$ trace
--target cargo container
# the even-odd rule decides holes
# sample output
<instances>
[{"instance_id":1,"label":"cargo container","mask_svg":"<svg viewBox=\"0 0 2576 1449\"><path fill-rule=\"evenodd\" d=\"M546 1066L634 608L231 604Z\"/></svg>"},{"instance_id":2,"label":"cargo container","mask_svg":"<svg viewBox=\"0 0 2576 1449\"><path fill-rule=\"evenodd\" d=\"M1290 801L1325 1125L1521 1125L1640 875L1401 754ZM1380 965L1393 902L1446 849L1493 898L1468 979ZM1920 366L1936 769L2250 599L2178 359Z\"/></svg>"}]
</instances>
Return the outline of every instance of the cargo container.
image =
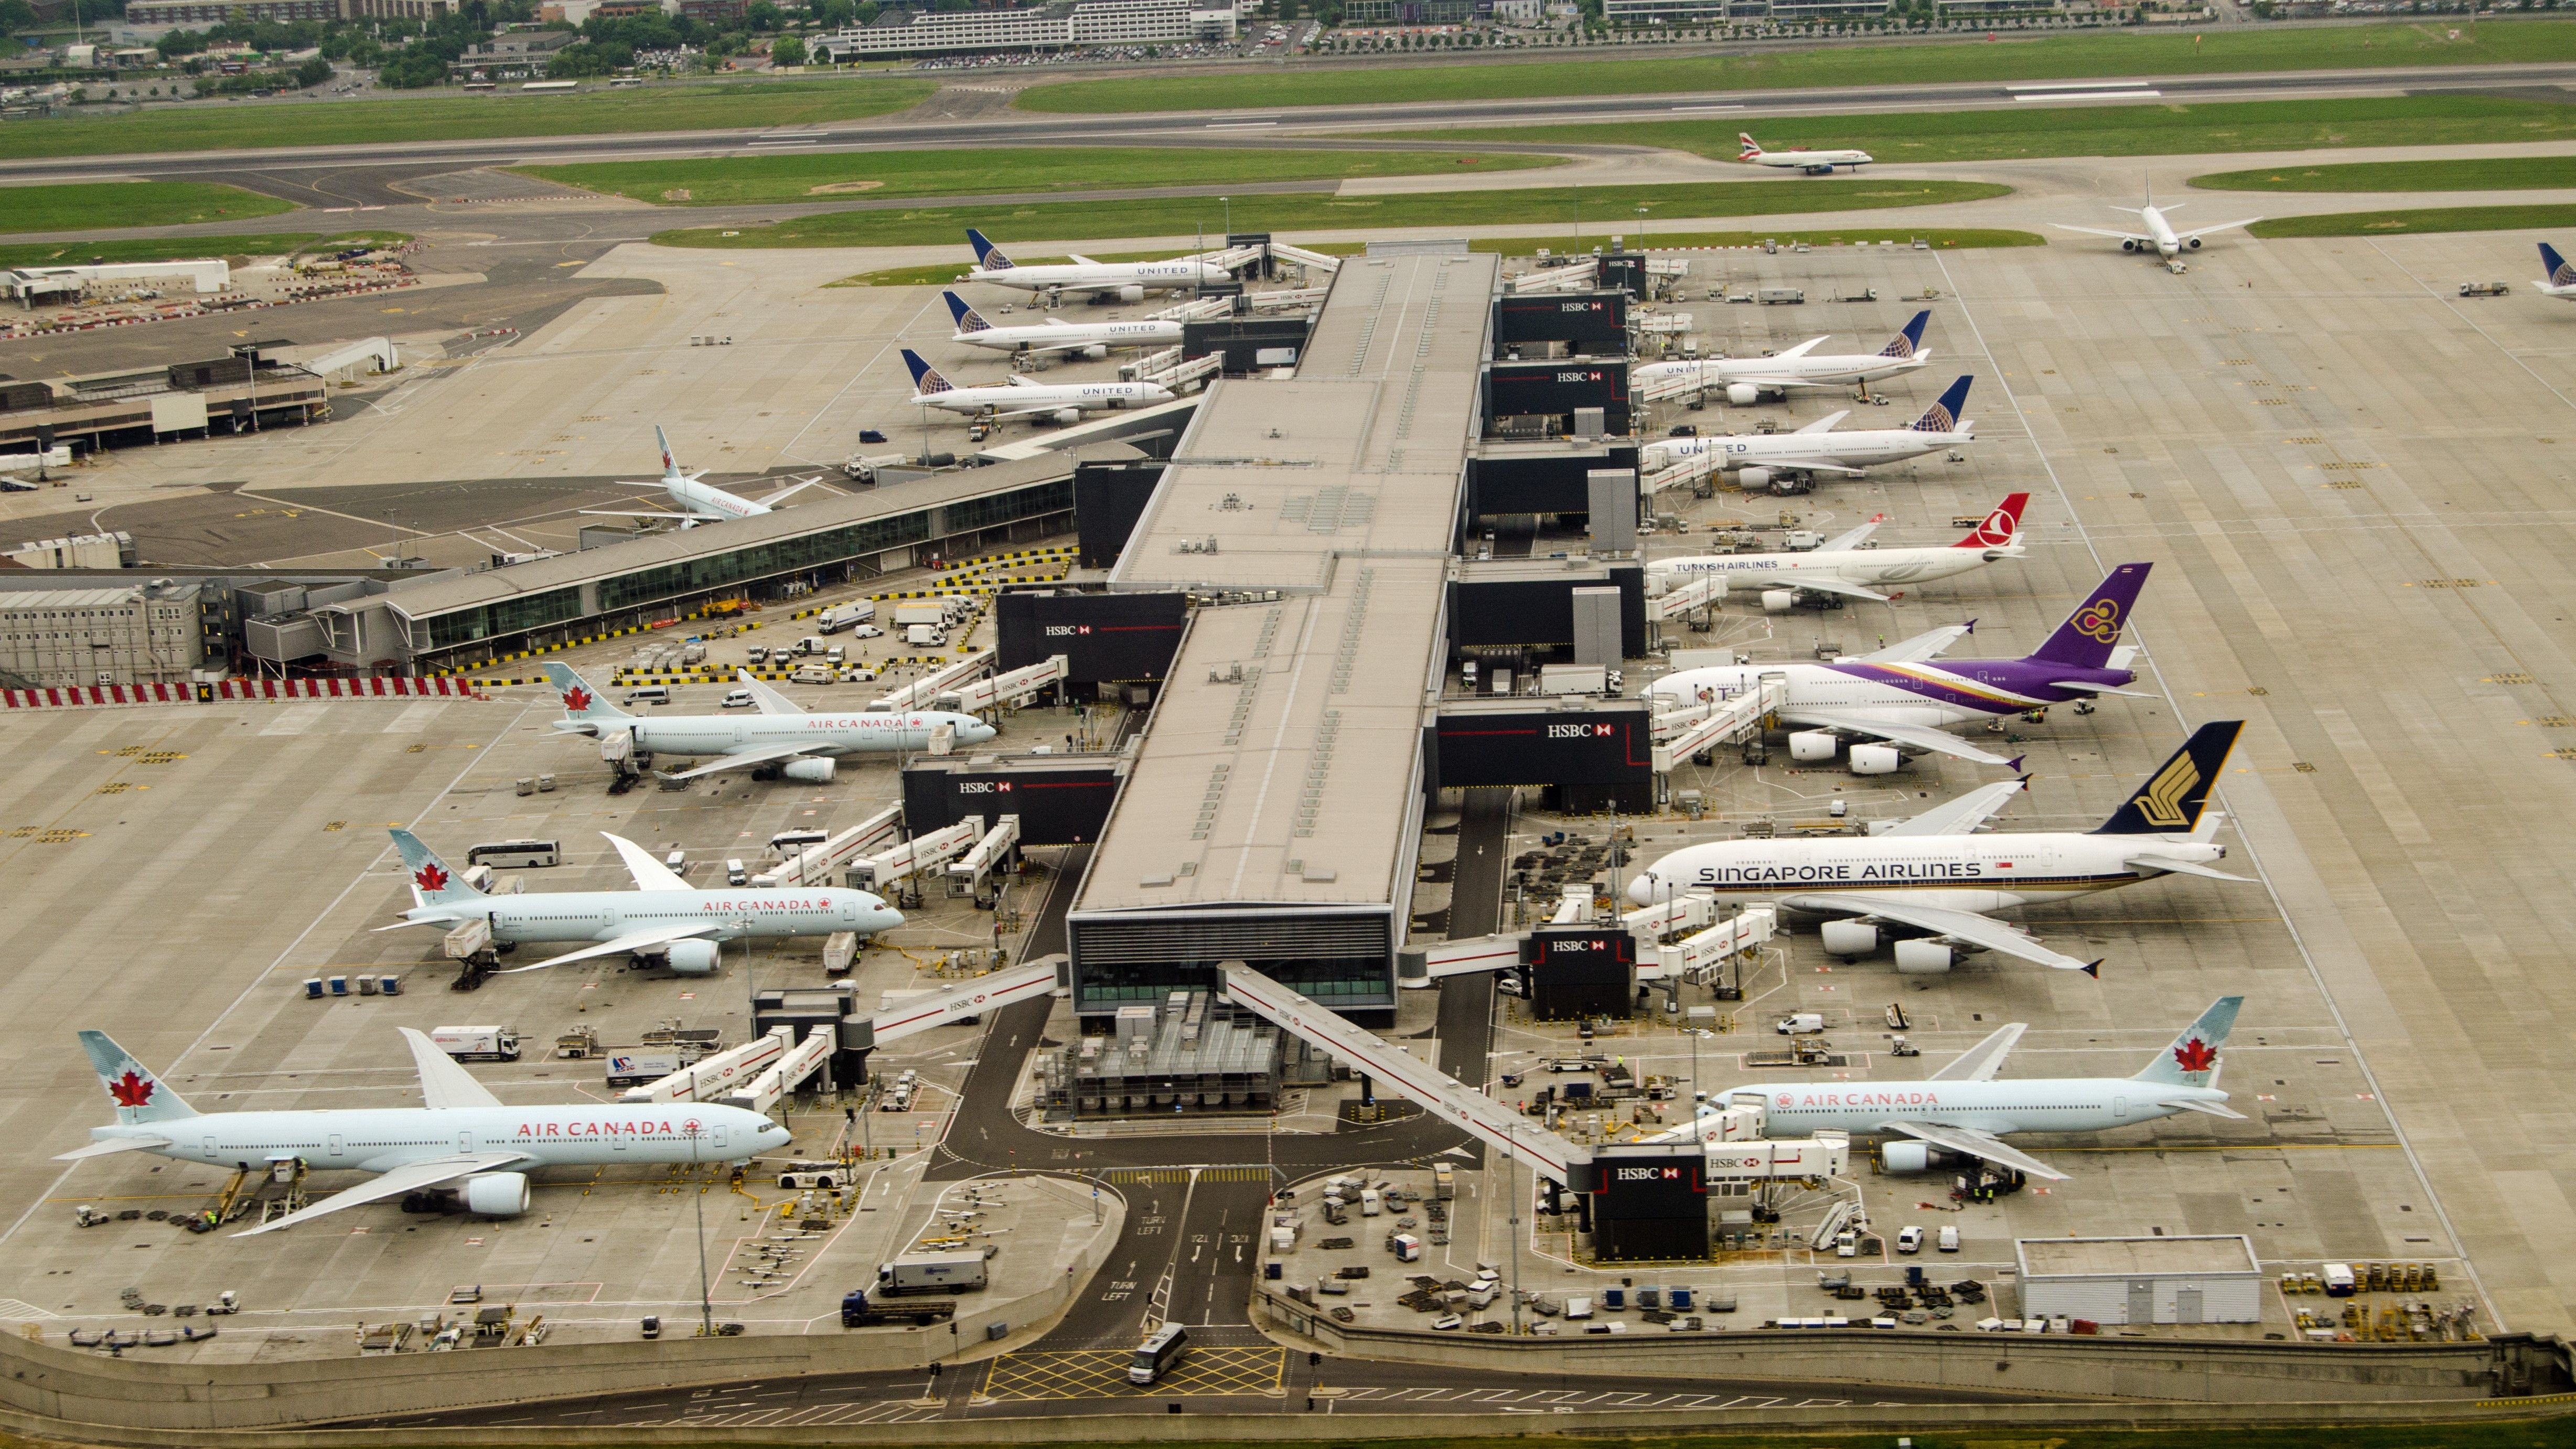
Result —
<instances>
[{"instance_id":1,"label":"cargo container","mask_svg":"<svg viewBox=\"0 0 2576 1449\"><path fill-rule=\"evenodd\" d=\"M516 1060L520 1054L519 1040L514 1030L503 1026L460 1026L439 1026L431 1032L431 1040L442 1052L460 1061L475 1060L500 1061Z\"/></svg>"},{"instance_id":2,"label":"cargo container","mask_svg":"<svg viewBox=\"0 0 2576 1449\"><path fill-rule=\"evenodd\" d=\"M851 1290L841 1302L841 1325L848 1328L904 1323L922 1326L953 1319L957 1306L953 1301L926 1301L907 1303L897 1307L878 1307L870 1304L866 1290Z\"/></svg>"},{"instance_id":3,"label":"cargo container","mask_svg":"<svg viewBox=\"0 0 2576 1449\"><path fill-rule=\"evenodd\" d=\"M883 1296L975 1290L987 1286L986 1260L981 1251L906 1254L879 1266L876 1292Z\"/></svg>"}]
</instances>

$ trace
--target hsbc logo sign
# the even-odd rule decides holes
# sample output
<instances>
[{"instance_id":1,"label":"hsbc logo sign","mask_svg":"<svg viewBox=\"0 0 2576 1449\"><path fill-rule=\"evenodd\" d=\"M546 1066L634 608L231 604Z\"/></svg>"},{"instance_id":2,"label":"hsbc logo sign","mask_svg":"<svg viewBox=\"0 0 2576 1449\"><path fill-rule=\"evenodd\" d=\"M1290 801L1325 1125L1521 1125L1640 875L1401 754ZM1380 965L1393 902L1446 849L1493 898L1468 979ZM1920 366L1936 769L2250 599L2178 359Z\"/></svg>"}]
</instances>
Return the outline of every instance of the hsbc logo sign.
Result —
<instances>
[{"instance_id":1,"label":"hsbc logo sign","mask_svg":"<svg viewBox=\"0 0 2576 1449\"><path fill-rule=\"evenodd\" d=\"M1551 724L1546 727L1546 739L1583 739L1612 736L1615 728L1609 723L1593 724Z\"/></svg>"},{"instance_id":2,"label":"hsbc logo sign","mask_svg":"<svg viewBox=\"0 0 2576 1449\"><path fill-rule=\"evenodd\" d=\"M1044 637L1070 637L1087 635L1093 631L1090 625L1080 626L1047 626L1044 630Z\"/></svg>"},{"instance_id":3,"label":"hsbc logo sign","mask_svg":"<svg viewBox=\"0 0 2576 1449\"><path fill-rule=\"evenodd\" d=\"M1569 314L1588 313L1596 313L1603 310L1603 304L1597 301L1573 301L1560 304L1561 312Z\"/></svg>"},{"instance_id":4,"label":"hsbc logo sign","mask_svg":"<svg viewBox=\"0 0 2576 1449\"><path fill-rule=\"evenodd\" d=\"M1013 787L1009 781L967 781L958 783L957 789L960 794L988 794L1009 793Z\"/></svg>"},{"instance_id":5,"label":"hsbc logo sign","mask_svg":"<svg viewBox=\"0 0 2576 1449\"><path fill-rule=\"evenodd\" d=\"M1603 381L1603 374L1596 371L1561 371L1554 375L1557 383L1591 383Z\"/></svg>"},{"instance_id":6,"label":"hsbc logo sign","mask_svg":"<svg viewBox=\"0 0 2576 1449\"><path fill-rule=\"evenodd\" d=\"M1597 940L1549 940L1548 950L1553 954L1599 951L1606 949L1607 943Z\"/></svg>"},{"instance_id":7,"label":"hsbc logo sign","mask_svg":"<svg viewBox=\"0 0 2576 1449\"><path fill-rule=\"evenodd\" d=\"M1615 1180L1625 1182L1680 1181L1684 1176L1682 1167L1674 1166L1661 1168L1647 1167L1623 1167L1615 1170Z\"/></svg>"}]
</instances>

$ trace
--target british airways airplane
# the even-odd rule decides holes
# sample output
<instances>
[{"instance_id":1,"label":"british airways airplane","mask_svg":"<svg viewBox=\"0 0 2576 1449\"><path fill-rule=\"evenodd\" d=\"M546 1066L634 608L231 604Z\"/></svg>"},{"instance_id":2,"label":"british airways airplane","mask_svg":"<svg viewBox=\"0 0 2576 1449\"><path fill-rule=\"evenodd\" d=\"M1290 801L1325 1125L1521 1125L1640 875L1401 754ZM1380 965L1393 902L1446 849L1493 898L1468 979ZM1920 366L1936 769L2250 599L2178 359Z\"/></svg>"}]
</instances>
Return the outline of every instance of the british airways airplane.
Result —
<instances>
[{"instance_id":1,"label":"british airways airplane","mask_svg":"<svg viewBox=\"0 0 2576 1449\"><path fill-rule=\"evenodd\" d=\"M948 726L958 746L980 744L997 736L998 728L970 714L933 710L808 713L782 694L741 673L739 677L759 708L753 715L634 716L610 704L573 669L556 661L541 666L550 683L559 690L567 715L553 724L557 731L593 735L630 734L637 751L688 757L716 756L709 763L665 776L677 781L740 768L774 769L786 779L807 783L828 783L835 774L834 755L927 749L937 728Z\"/></svg>"},{"instance_id":2,"label":"british airways airplane","mask_svg":"<svg viewBox=\"0 0 2576 1449\"><path fill-rule=\"evenodd\" d=\"M2023 658L1932 662L1974 624L1938 629L1878 652L1829 664L1749 664L1678 671L1652 682L1648 694L1682 707L1757 690L1767 676L1784 676L1789 697L1780 718L1799 727L1789 738L1792 757L1800 762L1829 762L1844 739L1888 741L1884 744L1853 743L1848 753L1855 774L1888 774L1902 766L1905 750L1945 754L1975 763L2018 768L2018 762L1976 747L1940 726L1995 719L2107 694L2125 694L2136 676L2127 664L2135 651L2117 645L2152 565L2136 563L2117 566L2037 651Z\"/></svg>"},{"instance_id":3,"label":"british airways airplane","mask_svg":"<svg viewBox=\"0 0 2576 1449\"><path fill-rule=\"evenodd\" d=\"M749 1110L710 1103L507 1107L418 1030L403 1028L417 1067L424 1106L417 1108L255 1111L202 1115L104 1032L83 1029L78 1036L116 1110L116 1124L91 1128L92 1144L55 1158L74 1162L133 1152L249 1172L292 1161L318 1171L354 1170L382 1175L236 1236L272 1232L366 1203L453 1185L468 1213L505 1218L527 1212L531 1197L527 1168L739 1161L790 1142L789 1130Z\"/></svg>"}]
</instances>

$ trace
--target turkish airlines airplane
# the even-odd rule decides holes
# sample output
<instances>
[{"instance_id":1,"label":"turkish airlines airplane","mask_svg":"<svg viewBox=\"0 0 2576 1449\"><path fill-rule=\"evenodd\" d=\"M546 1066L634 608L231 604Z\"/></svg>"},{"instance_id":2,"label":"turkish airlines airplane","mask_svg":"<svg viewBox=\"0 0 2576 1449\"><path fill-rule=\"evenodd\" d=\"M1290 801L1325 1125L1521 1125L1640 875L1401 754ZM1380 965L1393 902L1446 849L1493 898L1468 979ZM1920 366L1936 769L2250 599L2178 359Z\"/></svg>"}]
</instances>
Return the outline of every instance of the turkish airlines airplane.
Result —
<instances>
[{"instance_id":1,"label":"turkish airlines airplane","mask_svg":"<svg viewBox=\"0 0 2576 1449\"><path fill-rule=\"evenodd\" d=\"M799 481L757 502L700 481L706 470L683 476L663 429L657 424L654 430L666 471L659 481L672 505L671 510L622 510L586 509L578 511L587 515L666 519L680 517L684 529L702 523L768 515L785 497L821 483L820 475Z\"/></svg>"},{"instance_id":2,"label":"turkish airlines airplane","mask_svg":"<svg viewBox=\"0 0 2576 1449\"><path fill-rule=\"evenodd\" d=\"M758 704L757 713L637 717L610 704L571 667L550 660L540 667L559 693L567 715L552 726L558 731L594 735L629 733L637 751L688 757L716 756L711 762L665 776L680 781L735 768L774 769L782 778L805 783L829 783L836 772L833 756L927 749L940 726L947 726L960 747L995 739L999 729L970 714L933 710L808 713L785 696L743 674L741 680Z\"/></svg>"},{"instance_id":3,"label":"turkish airlines airplane","mask_svg":"<svg viewBox=\"0 0 2576 1449\"><path fill-rule=\"evenodd\" d=\"M1722 904L1767 900L1786 910L1829 917L1820 928L1825 952L1851 958L1872 953L1890 936L1899 972L1946 972L1961 951L1989 950L2041 965L2098 975L2100 964L2052 951L2018 928L1985 913L2106 890L2176 874L2234 883L2248 879L2215 870L2227 849L2213 840L2220 816L2205 807L2242 727L2241 720L2206 723L2103 823L2090 832L1978 833L1978 827L2026 784L2020 780L1994 783L1867 837L1722 841L1690 846L1661 858L1631 882L1630 898L1643 907L1688 894L1711 895Z\"/></svg>"},{"instance_id":4,"label":"turkish airlines airplane","mask_svg":"<svg viewBox=\"0 0 2576 1449\"><path fill-rule=\"evenodd\" d=\"M2029 494L2012 493L1963 538L1948 546L1869 550L1861 546L1880 525L1868 522L1807 551L1751 554L1698 555L1652 559L1648 565L1649 578L1669 589L1715 575L1725 581L1722 594L1753 593L1766 613L1784 613L1795 607L1801 594L1889 602L1888 586L1921 584L1955 576L2026 551L2016 539Z\"/></svg>"},{"instance_id":5,"label":"turkish airlines airplane","mask_svg":"<svg viewBox=\"0 0 2576 1449\"><path fill-rule=\"evenodd\" d=\"M2180 202L2160 209L2153 204L2151 186L2147 194L2147 205L2141 208L2110 208L2140 217L2144 231L2129 232L2056 224L2057 229L2120 240L2123 252L2153 251L2163 259L2172 260L2182 252L2200 250L2204 236L2227 230L2248 226L2264 218L2256 217L2178 232L2170 223L2167 213L2180 207Z\"/></svg>"},{"instance_id":6,"label":"turkish airlines airplane","mask_svg":"<svg viewBox=\"0 0 2576 1449\"><path fill-rule=\"evenodd\" d=\"M1830 175L1837 166L1849 166L1855 171L1875 159L1868 153L1857 149L1827 150L1794 149L1780 152L1765 151L1748 133L1739 133L1741 148L1739 162L1775 168L1798 169L1810 175Z\"/></svg>"},{"instance_id":7,"label":"turkish airlines airplane","mask_svg":"<svg viewBox=\"0 0 2576 1449\"><path fill-rule=\"evenodd\" d=\"M1973 379L1963 374L1914 422L1903 428L1835 431L1850 410L1838 411L1790 433L1655 439L1641 449L1641 465L1650 474L1691 457L1712 457L1716 471L1736 473L1745 492L1806 493L1811 475L1858 476L1865 468L1914 458L1974 441L1973 420L1960 416Z\"/></svg>"},{"instance_id":8,"label":"turkish airlines airplane","mask_svg":"<svg viewBox=\"0 0 2576 1449\"><path fill-rule=\"evenodd\" d=\"M1111 349L1174 346L1183 340L1183 324L1177 320L1153 318L1130 321L1071 323L1049 317L1040 326L996 326L952 291L942 292L958 327L952 342L1018 354L1067 352L1093 359L1105 358Z\"/></svg>"},{"instance_id":9,"label":"turkish airlines airplane","mask_svg":"<svg viewBox=\"0 0 2576 1449\"><path fill-rule=\"evenodd\" d=\"M1922 1081L1824 1083L1812 1081L1749 1084L1729 1090L1701 1107L1695 1122L1645 1141L1716 1140L1715 1121L1729 1111L1760 1110L1763 1137L1807 1137L1822 1128L1898 1137L1881 1147L1882 1166L1891 1173L1929 1170L1937 1152L1979 1158L2034 1177L2064 1181L2068 1175L1999 1140L2017 1132L2099 1132L2187 1113L2243 1121L2216 1084L2222 1065L2220 1054L2242 1006L2241 995L2220 997L2139 1072L2124 1078L1997 1079L2004 1060L2026 1030L2025 1023L2008 1024Z\"/></svg>"},{"instance_id":10,"label":"turkish airlines airplane","mask_svg":"<svg viewBox=\"0 0 2576 1449\"><path fill-rule=\"evenodd\" d=\"M1930 316L1929 309L1920 311L1875 354L1817 355L1812 351L1827 338L1819 336L1772 356L1661 362L1631 366L1631 386L1638 390L1673 379L1684 379L1705 390L1719 391L1736 406L1751 406L1767 395L1780 395L1793 388L1843 386L1876 381L1922 369L1934 354L1920 344Z\"/></svg>"},{"instance_id":11,"label":"turkish airlines airplane","mask_svg":"<svg viewBox=\"0 0 2576 1449\"><path fill-rule=\"evenodd\" d=\"M791 1132L757 1113L724 1105L664 1103L521 1107L506 1106L418 1030L402 1028L419 1076L422 1108L250 1111L202 1115L104 1032L83 1029L78 1036L116 1110L116 1123L91 1129L92 1144L55 1158L75 1162L136 1151L221 1168L257 1171L291 1160L316 1171L361 1171L378 1177L236 1236L269 1233L366 1203L452 1185L470 1214L513 1217L530 1208L529 1168L739 1161L788 1144Z\"/></svg>"},{"instance_id":12,"label":"turkish airlines airplane","mask_svg":"<svg viewBox=\"0 0 2576 1449\"><path fill-rule=\"evenodd\" d=\"M1068 292L1132 302L1141 300L1149 292L1189 290L1236 280L1230 271L1196 257L1137 263L1103 263L1075 254L1070 264L1017 266L977 229L969 228L966 234L977 258L977 265L963 280L1038 292Z\"/></svg>"}]
</instances>

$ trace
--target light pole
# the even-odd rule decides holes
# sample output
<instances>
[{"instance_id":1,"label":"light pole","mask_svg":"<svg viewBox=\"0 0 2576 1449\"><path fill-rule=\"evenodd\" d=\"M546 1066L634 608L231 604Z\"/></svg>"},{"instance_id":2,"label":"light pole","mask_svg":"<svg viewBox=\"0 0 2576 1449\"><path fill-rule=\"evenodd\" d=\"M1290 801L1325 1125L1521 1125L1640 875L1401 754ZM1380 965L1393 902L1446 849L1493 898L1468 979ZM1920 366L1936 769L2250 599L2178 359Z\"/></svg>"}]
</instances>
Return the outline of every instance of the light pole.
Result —
<instances>
[{"instance_id":1,"label":"light pole","mask_svg":"<svg viewBox=\"0 0 2576 1449\"><path fill-rule=\"evenodd\" d=\"M704 1192L702 1182L694 1197L697 1249L701 1280L701 1337L713 1337L710 1281L704 1232L703 1202ZM692 1178L696 1178L700 1159L699 1147L701 1128L694 1120L685 1127L692 1146Z\"/></svg>"},{"instance_id":2,"label":"light pole","mask_svg":"<svg viewBox=\"0 0 2576 1449\"><path fill-rule=\"evenodd\" d=\"M1520 1215L1527 1196L1521 1191L1517 1164L1516 1143L1518 1123L1516 1118L1507 1124L1506 1162L1507 1166L1507 1191L1512 1194L1509 1219L1512 1259L1513 1334L1518 1337L1522 1332L1524 1303L1521 1281L1521 1249Z\"/></svg>"},{"instance_id":3,"label":"light pole","mask_svg":"<svg viewBox=\"0 0 2576 1449\"><path fill-rule=\"evenodd\" d=\"M1220 196L1220 201L1225 209L1225 222L1227 235L1231 238L1230 197Z\"/></svg>"}]
</instances>

